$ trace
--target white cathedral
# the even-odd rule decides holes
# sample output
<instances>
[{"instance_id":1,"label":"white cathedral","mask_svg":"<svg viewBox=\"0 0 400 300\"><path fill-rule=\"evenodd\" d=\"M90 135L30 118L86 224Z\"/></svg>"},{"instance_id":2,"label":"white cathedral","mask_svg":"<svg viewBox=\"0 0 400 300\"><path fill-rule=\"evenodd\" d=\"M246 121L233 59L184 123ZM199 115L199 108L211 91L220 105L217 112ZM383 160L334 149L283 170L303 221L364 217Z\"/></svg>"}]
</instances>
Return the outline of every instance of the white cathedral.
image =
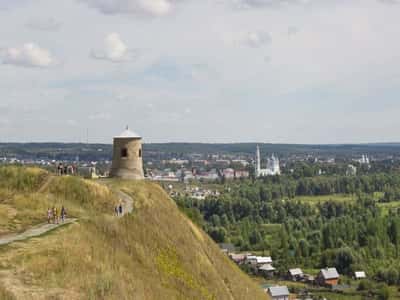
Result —
<instances>
[{"instance_id":1,"label":"white cathedral","mask_svg":"<svg viewBox=\"0 0 400 300\"><path fill-rule=\"evenodd\" d=\"M255 173L256 177L261 177L275 175L279 175L281 174L279 160L273 153L269 159L268 157L266 169L261 169L261 163L260 150L258 145L257 144L256 157L256 168Z\"/></svg>"}]
</instances>

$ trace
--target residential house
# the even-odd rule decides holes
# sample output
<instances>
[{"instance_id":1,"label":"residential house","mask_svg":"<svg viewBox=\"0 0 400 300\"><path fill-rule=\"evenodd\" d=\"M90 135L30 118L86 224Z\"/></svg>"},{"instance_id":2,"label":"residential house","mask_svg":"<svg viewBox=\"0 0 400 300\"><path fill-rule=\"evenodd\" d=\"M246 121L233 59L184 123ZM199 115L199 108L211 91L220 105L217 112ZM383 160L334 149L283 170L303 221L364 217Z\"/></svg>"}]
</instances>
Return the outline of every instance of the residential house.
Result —
<instances>
[{"instance_id":1,"label":"residential house","mask_svg":"<svg viewBox=\"0 0 400 300\"><path fill-rule=\"evenodd\" d=\"M285 286L273 286L275 287L271 287L268 289L268 293L273 300L289 300L289 296L290 294L288 288Z\"/></svg>"},{"instance_id":2,"label":"residential house","mask_svg":"<svg viewBox=\"0 0 400 300\"><path fill-rule=\"evenodd\" d=\"M326 269L321 269L316 279L317 283L322 286L334 286L338 285L339 278L340 276L336 269L337 268L324 268Z\"/></svg>"},{"instance_id":3,"label":"residential house","mask_svg":"<svg viewBox=\"0 0 400 300\"><path fill-rule=\"evenodd\" d=\"M258 269L259 273L267 277L272 277L274 275L275 269L271 264L262 264Z\"/></svg>"},{"instance_id":4,"label":"residential house","mask_svg":"<svg viewBox=\"0 0 400 300\"><path fill-rule=\"evenodd\" d=\"M245 262L247 254L238 254L233 253L229 254L229 257L237 264L241 264Z\"/></svg>"},{"instance_id":5,"label":"residential house","mask_svg":"<svg viewBox=\"0 0 400 300\"><path fill-rule=\"evenodd\" d=\"M235 177L235 171L231 168L226 168L228 169L224 169L222 173L223 177L226 179L234 179Z\"/></svg>"},{"instance_id":6,"label":"residential house","mask_svg":"<svg viewBox=\"0 0 400 300\"><path fill-rule=\"evenodd\" d=\"M258 267L259 266L266 264L272 264L272 259L271 257L253 256L252 257L251 255L246 257L246 263L250 264L250 265Z\"/></svg>"},{"instance_id":7,"label":"residential house","mask_svg":"<svg viewBox=\"0 0 400 300\"><path fill-rule=\"evenodd\" d=\"M249 171L243 170L235 170L235 174L234 175L236 179L245 178L249 178L250 174L249 176Z\"/></svg>"},{"instance_id":8,"label":"residential house","mask_svg":"<svg viewBox=\"0 0 400 300\"><path fill-rule=\"evenodd\" d=\"M299 281L303 279L304 278L304 274L302 270L299 268L295 268L293 269L289 269L288 274L288 278L293 281Z\"/></svg>"}]
</instances>

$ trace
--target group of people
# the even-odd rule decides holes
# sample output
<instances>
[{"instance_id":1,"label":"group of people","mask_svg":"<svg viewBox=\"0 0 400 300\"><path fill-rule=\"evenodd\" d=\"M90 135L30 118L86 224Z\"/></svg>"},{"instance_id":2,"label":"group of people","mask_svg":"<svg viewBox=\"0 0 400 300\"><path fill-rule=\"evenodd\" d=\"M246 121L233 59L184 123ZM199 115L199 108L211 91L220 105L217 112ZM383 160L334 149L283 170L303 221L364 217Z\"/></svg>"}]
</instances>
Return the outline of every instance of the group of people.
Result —
<instances>
[{"instance_id":1,"label":"group of people","mask_svg":"<svg viewBox=\"0 0 400 300\"><path fill-rule=\"evenodd\" d=\"M56 174L60 176L65 175L73 175L77 173L77 167L74 165L67 165L62 163L58 163L56 166Z\"/></svg>"},{"instance_id":2,"label":"group of people","mask_svg":"<svg viewBox=\"0 0 400 300\"><path fill-rule=\"evenodd\" d=\"M59 224L60 220L63 222L65 221L67 214L66 210L63 205L60 211L55 207L47 209L47 216L48 224Z\"/></svg>"},{"instance_id":3,"label":"group of people","mask_svg":"<svg viewBox=\"0 0 400 300\"><path fill-rule=\"evenodd\" d=\"M118 216L122 216L123 214L123 210L122 203L121 203L117 206L115 206L114 211L117 217Z\"/></svg>"}]
</instances>

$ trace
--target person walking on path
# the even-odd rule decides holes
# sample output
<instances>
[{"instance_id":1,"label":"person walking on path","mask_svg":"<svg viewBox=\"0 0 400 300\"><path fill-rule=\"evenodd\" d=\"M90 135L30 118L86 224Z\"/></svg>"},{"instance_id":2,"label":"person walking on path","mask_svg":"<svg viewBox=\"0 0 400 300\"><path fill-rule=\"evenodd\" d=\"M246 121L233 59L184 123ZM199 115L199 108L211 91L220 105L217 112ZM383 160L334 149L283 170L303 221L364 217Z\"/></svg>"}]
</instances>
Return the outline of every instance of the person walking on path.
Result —
<instances>
[{"instance_id":1,"label":"person walking on path","mask_svg":"<svg viewBox=\"0 0 400 300\"><path fill-rule=\"evenodd\" d=\"M66 217L66 213L67 214L65 209L64 206L62 206L61 211L61 220L63 224L64 222Z\"/></svg>"},{"instance_id":2,"label":"person walking on path","mask_svg":"<svg viewBox=\"0 0 400 300\"><path fill-rule=\"evenodd\" d=\"M123 212L123 208L121 202L119 205L119 215L121 215L122 217Z\"/></svg>"},{"instance_id":3,"label":"person walking on path","mask_svg":"<svg viewBox=\"0 0 400 300\"><path fill-rule=\"evenodd\" d=\"M48 207L47 214L47 220L49 225L52 221L51 218L52 220L52 210L49 208Z\"/></svg>"}]
</instances>

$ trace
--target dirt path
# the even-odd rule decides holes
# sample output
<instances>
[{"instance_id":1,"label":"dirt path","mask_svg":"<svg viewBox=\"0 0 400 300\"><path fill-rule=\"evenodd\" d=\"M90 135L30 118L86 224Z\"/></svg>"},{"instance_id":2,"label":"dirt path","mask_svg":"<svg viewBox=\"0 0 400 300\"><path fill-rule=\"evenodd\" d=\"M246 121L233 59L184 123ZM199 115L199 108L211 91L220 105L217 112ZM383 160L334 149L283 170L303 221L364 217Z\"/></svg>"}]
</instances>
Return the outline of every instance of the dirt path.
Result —
<instances>
[{"instance_id":1,"label":"dirt path","mask_svg":"<svg viewBox=\"0 0 400 300\"><path fill-rule=\"evenodd\" d=\"M27 230L25 232L18 234L11 234L0 238L0 246L9 244L14 242L19 241L25 240L33 237L37 237L51 231L55 229L77 221L77 219L73 218L69 219L66 219L64 223L54 224L41 224L37 226Z\"/></svg>"},{"instance_id":2,"label":"dirt path","mask_svg":"<svg viewBox=\"0 0 400 300\"><path fill-rule=\"evenodd\" d=\"M38 188L38 193L43 193L47 188L50 184L54 177L53 175L49 175L41 185L39 189Z\"/></svg>"},{"instance_id":3,"label":"dirt path","mask_svg":"<svg viewBox=\"0 0 400 300\"><path fill-rule=\"evenodd\" d=\"M120 190L118 191L118 195L120 199L122 202L123 209L123 213L122 216L126 214L132 213L133 209L133 199L129 195L124 192Z\"/></svg>"}]
</instances>

